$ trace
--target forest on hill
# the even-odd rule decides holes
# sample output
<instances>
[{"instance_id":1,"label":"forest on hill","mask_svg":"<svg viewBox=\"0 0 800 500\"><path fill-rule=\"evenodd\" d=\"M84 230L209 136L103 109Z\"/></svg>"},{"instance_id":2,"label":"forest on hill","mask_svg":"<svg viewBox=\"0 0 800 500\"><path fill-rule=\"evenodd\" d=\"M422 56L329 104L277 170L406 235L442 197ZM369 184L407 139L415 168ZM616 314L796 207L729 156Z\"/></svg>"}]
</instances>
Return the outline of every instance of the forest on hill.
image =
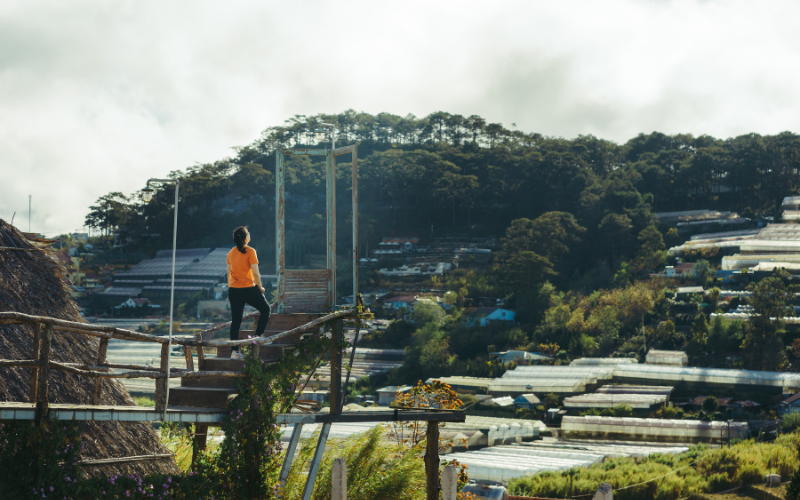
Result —
<instances>
[{"instance_id":1,"label":"forest on hill","mask_svg":"<svg viewBox=\"0 0 800 500\"><path fill-rule=\"evenodd\" d=\"M424 327L397 324L381 341L401 347L414 343L406 364L414 374L480 373L456 360L478 361L488 349L560 347L564 356L599 355L643 355L648 347L687 349L699 356L711 340L718 346L717 360L698 361L710 366L725 362L724 352L739 355L753 345L769 346L770 356L749 356L748 366L762 370L785 365L783 329L778 326L756 330L740 322L708 322L708 314L719 306L713 295L685 305L688 314L676 315L659 282L636 280L670 263L665 248L683 242L676 230L659 225L655 212L701 209L731 210L750 217L776 215L782 197L795 194L800 182L800 136L787 132L772 136L746 135L725 139L689 135L641 134L622 145L590 136L565 139L507 129L474 116L467 118L440 112L421 118L347 112L337 115L296 116L282 126L269 127L254 143L236 149L236 156L170 173L181 181L178 248L229 246L233 228L248 224L265 274L274 273L275 148L282 147L324 147L313 136L321 122L337 124L339 146L359 142L359 248L372 250L384 236L493 237L498 241L489 266L450 272L438 284L457 295L457 308L444 319L419 319ZM124 246L115 252L142 255L169 247L172 230L174 188L163 185L149 204L143 203L139 193L109 193L91 207L86 223L114 235ZM287 261L292 268L310 265L310 256L325 254L325 166L323 157L286 157ZM518 311L519 328L478 331L465 327L462 313L466 298L505 297L507 307ZM352 249L349 160L337 164L337 247L342 256ZM340 258L339 295L350 294L349 259ZM385 285L376 271L359 273L363 290ZM703 260L700 280L713 288L713 267Z\"/></svg>"},{"instance_id":2,"label":"forest on hill","mask_svg":"<svg viewBox=\"0 0 800 500\"><path fill-rule=\"evenodd\" d=\"M374 248L382 236L503 236L509 226L514 234L529 233L536 239L542 237L530 225L532 221L548 213L539 230L559 233L560 249L539 249L561 275L572 280L591 272L604 274L641 253L643 247L660 246L653 212L701 209L732 210L748 215L774 215L781 198L794 192L800 183L800 136L787 132L772 136L746 135L725 139L687 135L641 134L622 145L590 136L562 139L508 129L475 116L466 117L439 112L420 118L349 111L336 115L296 116L283 125L267 128L256 142L236 149L236 156L170 173L181 180L178 247L227 245L234 226L250 225L256 247L265 255L274 255L274 151L277 147L318 145L313 131L324 121L339 128L338 145L359 142L359 218L360 248ZM144 204L137 193L111 193L99 199L85 219L88 226L109 231L118 230L129 247L149 251L167 247L171 236L173 191L165 185L150 204ZM321 158L291 157L287 168L287 249L290 265L300 265L308 253L324 253L324 162ZM350 203L338 202L338 249L352 248L349 229ZM349 200L350 162L337 164L337 199ZM266 259L268 271L273 259Z\"/></svg>"}]
</instances>

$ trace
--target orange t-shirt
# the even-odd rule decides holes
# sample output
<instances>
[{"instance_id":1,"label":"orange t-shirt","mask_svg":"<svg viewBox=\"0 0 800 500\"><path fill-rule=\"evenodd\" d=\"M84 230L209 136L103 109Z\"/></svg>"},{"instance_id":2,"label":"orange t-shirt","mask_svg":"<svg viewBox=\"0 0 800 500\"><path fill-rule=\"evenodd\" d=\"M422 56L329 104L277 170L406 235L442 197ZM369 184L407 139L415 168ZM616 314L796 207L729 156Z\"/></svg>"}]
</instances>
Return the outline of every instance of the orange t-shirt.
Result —
<instances>
[{"instance_id":1,"label":"orange t-shirt","mask_svg":"<svg viewBox=\"0 0 800 500\"><path fill-rule=\"evenodd\" d=\"M246 253L241 253L236 247L232 248L227 257L227 262L230 266L229 287L234 288L247 288L255 286L254 278L251 266L253 264L259 264L255 249L249 247L245 247Z\"/></svg>"}]
</instances>

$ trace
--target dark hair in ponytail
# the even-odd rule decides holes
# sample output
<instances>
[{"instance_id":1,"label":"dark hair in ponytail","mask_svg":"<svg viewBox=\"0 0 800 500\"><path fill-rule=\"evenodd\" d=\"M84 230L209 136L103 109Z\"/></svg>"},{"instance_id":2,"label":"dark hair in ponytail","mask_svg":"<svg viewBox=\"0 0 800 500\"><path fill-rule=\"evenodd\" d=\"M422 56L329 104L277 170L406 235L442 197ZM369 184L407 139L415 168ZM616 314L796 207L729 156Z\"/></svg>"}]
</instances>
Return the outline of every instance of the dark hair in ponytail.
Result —
<instances>
[{"instance_id":1,"label":"dark hair in ponytail","mask_svg":"<svg viewBox=\"0 0 800 500\"><path fill-rule=\"evenodd\" d=\"M240 226L234 230L233 235L233 239L236 246L238 250L242 253L246 253L245 247L246 241L248 234L247 226Z\"/></svg>"}]
</instances>

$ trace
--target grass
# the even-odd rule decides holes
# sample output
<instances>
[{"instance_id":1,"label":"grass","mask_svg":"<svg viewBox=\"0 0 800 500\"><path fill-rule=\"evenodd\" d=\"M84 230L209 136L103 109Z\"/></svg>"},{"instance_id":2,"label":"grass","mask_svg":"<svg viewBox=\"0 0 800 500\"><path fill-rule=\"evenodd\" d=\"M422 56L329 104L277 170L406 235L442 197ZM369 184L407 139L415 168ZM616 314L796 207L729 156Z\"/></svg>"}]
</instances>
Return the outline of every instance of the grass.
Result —
<instances>
[{"instance_id":1,"label":"grass","mask_svg":"<svg viewBox=\"0 0 800 500\"><path fill-rule=\"evenodd\" d=\"M182 471L186 472L190 471L193 447L192 446L191 436L182 430L174 435L169 435L161 434L161 441L174 455L175 462ZM212 453L216 452L220 445L221 441L219 437L223 436L218 427L208 427L208 434L206 451Z\"/></svg>"},{"instance_id":2,"label":"grass","mask_svg":"<svg viewBox=\"0 0 800 500\"><path fill-rule=\"evenodd\" d=\"M146 396L137 396L132 398L134 399L134 400L138 406L144 406L152 407L156 406L154 400Z\"/></svg>"},{"instance_id":3,"label":"grass","mask_svg":"<svg viewBox=\"0 0 800 500\"><path fill-rule=\"evenodd\" d=\"M345 458L347 464L348 500L367 500L396 498L406 500L421 500L426 498L425 484L426 479L423 461L421 454L424 449L418 446L410 450L405 448L387 444L383 434L387 431L381 426L377 426L369 431L351 437L345 440L330 442L322 460L312 496L312 500L330 500L332 483L331 474L333 460L340 457ZM285 499L294 500L301 498L306 476L303 472L307 469L317 442L316 435L305 442L292 466L285 490Z\"/></svg>"},{"instance_id":4,"label":"grass","mask_svg":"<svg viewBox=\"0 0 800 500\"><path fill-rule=\"evenodd\" d=\"M695 495L699 498L746 484L757 484L763 482L766 473L778 473L786 480L795 469L798 458L796 444L800 443L800 433L781 435L774 443L756 443L751 440L740 442L730 448L709 449L706 445L693 446L688 452L678 455L654 455L638 462L633 459L614 459L585 468L573 469L571 478L568 472L550 472L513 480L509 486L510 493L515 495L536 496L558 498L593 493L602 482L610 483L614 489L614 498L621 500L677 500Z\"/></svg>"}]
</instances>

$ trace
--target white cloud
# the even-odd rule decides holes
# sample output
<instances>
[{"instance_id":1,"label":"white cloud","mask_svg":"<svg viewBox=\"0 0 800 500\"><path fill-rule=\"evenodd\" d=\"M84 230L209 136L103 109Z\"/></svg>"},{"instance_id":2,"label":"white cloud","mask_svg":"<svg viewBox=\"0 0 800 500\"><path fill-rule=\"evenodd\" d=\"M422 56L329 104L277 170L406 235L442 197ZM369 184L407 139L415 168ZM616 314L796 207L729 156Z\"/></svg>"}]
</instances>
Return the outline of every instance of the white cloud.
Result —
<instances>
[{"instance_id":1,"label":"white cloud","mask_svg":"<svg viewBox=\"0 0 800 500\"><path fill-rule=\"evenodd\" d=\"M587 133L622 142L641 132L711 134L720 138L753 131L765 134L796 129L800 108L795 89L800 87L800 45L794 25L800 6L790 2L621 1L617 2L273 2L205 2L107 1L39 2L5 0L0 7L0 216L8 221L15 210L19 221L27 218L27 194L34 194L33 229L53 233L80 228L90 203L109 191L131 192L144 186L146 178L229 155L230 147L250 143L266 128L297 114L358 110L423 116L434 111L483 115L487 120L545 134L569 137Z\"/></svg>"}]
</instances>

